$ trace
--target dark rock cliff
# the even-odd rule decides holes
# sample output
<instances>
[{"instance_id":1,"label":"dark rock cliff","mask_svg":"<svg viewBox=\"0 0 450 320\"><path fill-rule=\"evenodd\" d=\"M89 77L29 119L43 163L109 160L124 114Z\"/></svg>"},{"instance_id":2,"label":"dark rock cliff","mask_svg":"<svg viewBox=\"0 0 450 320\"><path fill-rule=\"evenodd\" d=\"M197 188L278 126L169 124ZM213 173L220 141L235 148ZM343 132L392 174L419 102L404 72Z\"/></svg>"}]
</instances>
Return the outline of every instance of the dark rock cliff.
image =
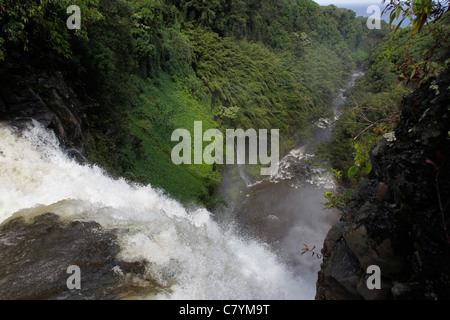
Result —
<instances>
[{"instance_id":1,"label":"dark rock cliff","mask_svg":"<svg viewBox=\"0 0 450 320\"><path fill-rule=\"evenodd\" d=\"M318 277L316 299L450 299L450 112L450 68L438 75L426 81L420 88L404 98L402 105L402 117L393 134L382 138L371 151L372 172L368 179L362 180L355 189L340 219L329 232L325 240L322 252L324 257ZM371 265L379 266L381 273L381 289L368 289L367 284L368 275L367 268Z\"/></svg>"},{"instance_id":2,"label":"dark rock cliff","mask_svg":"<svg viewBox=\"0 0 450 320\"><path fill-rule=\"evenodd\" d=\"M61 73L57 72L41 72L17 69L0 70L0 121L9 121L18 127L34 118L46 127L52 129L64 147L70 152L83 155L85 151L84 143L89 136L89 129L88 122L84 113L82 104L73 90L66 82Z\"/></svg>"}]
</instances>

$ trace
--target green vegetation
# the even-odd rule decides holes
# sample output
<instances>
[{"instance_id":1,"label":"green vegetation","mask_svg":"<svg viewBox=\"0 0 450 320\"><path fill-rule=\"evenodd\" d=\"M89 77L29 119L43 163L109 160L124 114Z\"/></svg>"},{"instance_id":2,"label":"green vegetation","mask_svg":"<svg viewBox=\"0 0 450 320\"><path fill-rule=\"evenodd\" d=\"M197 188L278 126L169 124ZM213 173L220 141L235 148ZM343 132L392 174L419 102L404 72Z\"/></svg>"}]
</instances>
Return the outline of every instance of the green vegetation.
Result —
<instances>
[{"instance_id":1,"label":"green vegetation","mask_svg":"<svg viewBox=\"0 0 450 320\"><path fill-rule=\"evenodd\" d=\"M404 75L414 72L414 66L419 64L426 54L428 49L434 44L434 38L427 30L423 30L411 38L412 27L408 27L386 37L381 44L376 47L369 57L367 69L364 76L358 79L353 87L346 92L347 99L342 109L343 113L336 125L332 139L321 146L319 150L322 157L330 161L331 167L346 173L354 165L354 145L364 145L368 153L373 143L394 128L400 116L400 105L402 97L413 90L415 86L407 81L399 82L410 77ZM448 67L450 62L449 55L449 46L441 42L430 59L429 65L433 66L432 74ZM449 18L445 18L436 23L442 32L449 33L450 28L448 24Z\"/></svg>"},{"instance_id":2,"label":"green vegetation","mask_svg":"<svg viewBox=\"0 0 450 320\"><path fill-rule=\"evenodd\" d=\"M7 70L23 64L31 66L34 73L42 69L62 71L83 102L90 126L91 138L86 142L89 159L104 168L114 176L123 176L132 181L159 187L183 202L198 201L208 206L213 205L212 192L220 179L221 167L213 165L174 165L169 157L175 143L169 140L176 127L192 130L195 119L203 121L203 128L280 129L282 154L301 139L308 139L311 122L327 113L335 95L357 65L363 64L373 46L388 32L385 23L382 30L368 30L364 18L355 18L354 12L333 6L321 7L311 0L190 0L143 0L139 1L117 0L54 0L26 1L2 0L0 10L0 52L1 68ZM72 2L80 6L82 17L81 31L66 29L67 8Z\"/></svg>"},{"instance_id":3,"label":"green vegetation","mask_svg":"<svg viewBox=\"0 0 450 320\"><path fill-rule=\"evenodd\" d=\"M444 14L441 10L439 16L433 16L438 20L428 23L423 23L423 8L417 6L419 2L415 2L414 11L411 3L400 3L396 1L391 1L391 8L396 18L402 11L413 20L413 26L402 29L395 29L373 50L367 62L365 75L359 78L353 87L346 91L347 100L342 108L342 114L337 122L331 140L320 145L318 149L318 156L323 160L327 161L335 171L348 173L342 180L344 187L349 187L350 183L354 185L360 180L371 172L369 153L374 144L383 136L389 141L395 138L392 133L401 115L400 105L403 97L414 90L419 84L433 74L448 68L450 63L450 45L441 39L448 39L450 32L450 14ZM336 195L326 192L324 196L328 201L324 204L326 208L335 208L342 209L349 194L349 188L345 193ZM416 18L415 12L420 13ZM432 11L431 6L427 9Z\"/></svg>"}]
</instances>

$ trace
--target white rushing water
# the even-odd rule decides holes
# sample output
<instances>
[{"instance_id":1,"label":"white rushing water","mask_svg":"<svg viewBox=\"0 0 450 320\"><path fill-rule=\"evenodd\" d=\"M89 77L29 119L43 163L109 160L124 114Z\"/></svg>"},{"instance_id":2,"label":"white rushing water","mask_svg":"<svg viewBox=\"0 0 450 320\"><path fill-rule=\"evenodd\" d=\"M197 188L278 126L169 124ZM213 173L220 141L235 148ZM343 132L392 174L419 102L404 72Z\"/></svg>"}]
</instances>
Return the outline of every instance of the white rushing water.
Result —
<instances>
[{"instance_id":1,"label":"white rushing water","mask_svg":"<svg viewBox=\"0 0 450 320\"><path fill-rule=\"evenodd\" d=\"M117 229L122 249L121 258L127 261L146 259L150 262L147 272L168 290L153 296L142 296L137 298L156 299L314 299L315 288L292 273L264 243L234 234L232 226L227 228L215 222L208 211L202 208L188 210L179 203L150 186L131 185L124 180L113 180L98 167L80 164L66 156L59 146L55 136L35 122L28 129L19 134L7 124L0 123L0 223L17 214L23 215L50 212L56 213L66 220L95 221L101 224L106 230Z\"/></svg>"}]
</instances>

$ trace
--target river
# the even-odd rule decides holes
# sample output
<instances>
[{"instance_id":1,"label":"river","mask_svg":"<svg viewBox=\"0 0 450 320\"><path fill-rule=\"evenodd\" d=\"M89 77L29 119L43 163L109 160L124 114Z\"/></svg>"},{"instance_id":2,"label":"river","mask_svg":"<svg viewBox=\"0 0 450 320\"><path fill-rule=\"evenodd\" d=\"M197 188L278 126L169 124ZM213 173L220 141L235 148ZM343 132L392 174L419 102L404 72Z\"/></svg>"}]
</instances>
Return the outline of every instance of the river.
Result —
<instances>
[{"instance_id":1,"label":"river","mask_svg":"<svg viewBox=\"0 0 450 320\"><path fill-rule=\"evenodd\" d=\"M243 168L235 169L231 167L226 171L222 184L219 189L219 195L223 196L231 204L230 209L218 214L226 216L225 220L235 219L243 234L250 234L266 244L294 273L306 282L308 287L314 287L317 280L317 273L320 268L321 259L320 252L325 237L332 224L340 218L337 211L324 210L324 191L335 192L336 188L335 179L332 173L314 161L314 149L318 144L331 138L334 125L340 113L339 107L345 102L344 92L364 73L358 70L353 73L348 83L341 89L332 106L333 118L322 118L312 125L313 137L311 142L299 145L282 158L279 163L279 172L275 175L250 184ZM300 255L305 245L310 249L314 247L317 254ZM246 183L239 183L239 179Z\"/></svg>"}]
</instances>

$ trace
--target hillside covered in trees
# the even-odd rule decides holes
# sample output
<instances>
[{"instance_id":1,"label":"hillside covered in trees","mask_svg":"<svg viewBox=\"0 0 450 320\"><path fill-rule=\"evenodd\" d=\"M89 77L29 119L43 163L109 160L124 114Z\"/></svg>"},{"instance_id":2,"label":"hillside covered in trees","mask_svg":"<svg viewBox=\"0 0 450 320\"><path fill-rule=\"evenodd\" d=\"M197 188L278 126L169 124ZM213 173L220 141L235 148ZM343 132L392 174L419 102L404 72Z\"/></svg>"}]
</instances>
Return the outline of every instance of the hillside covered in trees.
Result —
<instances>
[{"instance_id":1,"label":"hillside covered in trees","mask_svg":"<svg viewBox=\"0 0 450 320\"><path fill-rule=\"evenodd\" d=\"M71 89L79 102L78 110L83 123L78 144L67 138L67 148L78 146L91 163L97 164L114 176L122 176L132 181L159 187L183 202L198 201L208 206L215 204L210 194L221 178L221 168L214 165L174 165L169 157L174 143L169 140L175 128L186 128L192 132L194 120L203 121L203 128L280 129L281 154L297 143L308 140L310 124L327 113L334 97L356 67L362 65L376 45L389 30L384 22L381 30L367 28L365 19L348 10L333 6L321 7L311 0L209 0L145 0L139 1L117 0L92 0L76 1L81 10L81 30L70 30L66 27L67 9L72 0L22 1L4 0L0 12L0 72L4 83L3 92L9 92L13 83L25 83L44 101L51 101L52 89L47 80L57 74L55 82L64 83ZM2 118L8 118L8 112L3 109Z\"/></svg>"},{"instance_id":2,"label":"hillside covered in trees","mask_svg":"<svg viewBox=\"0 0 450 320\"><path fill-rule=\"evenodd\" d=\"M379 139L393 130L399 121L401 114L401 102L406 95L414 91L423 82L431 76L439 73L447 69L450 63L450 44L448 40L450 32L450 14L445 14L439 19L422 28L419 32L415 32L415 27L405 25L405 28L390 32L372 52L365 62L365 75L358 79L353 87L348 90L345 94L348 98L342 108L342 114L338 120L331 140L324 143L318 148L320 156L328 161L334 169L342 173L342 179L346 182L350 182L347 176L348 170L355 165L355 154L359 154L368 163L368 154L370 150ZM358 179L362 178L364 174L360 173Z\"/></svg>"}]
</instances>

